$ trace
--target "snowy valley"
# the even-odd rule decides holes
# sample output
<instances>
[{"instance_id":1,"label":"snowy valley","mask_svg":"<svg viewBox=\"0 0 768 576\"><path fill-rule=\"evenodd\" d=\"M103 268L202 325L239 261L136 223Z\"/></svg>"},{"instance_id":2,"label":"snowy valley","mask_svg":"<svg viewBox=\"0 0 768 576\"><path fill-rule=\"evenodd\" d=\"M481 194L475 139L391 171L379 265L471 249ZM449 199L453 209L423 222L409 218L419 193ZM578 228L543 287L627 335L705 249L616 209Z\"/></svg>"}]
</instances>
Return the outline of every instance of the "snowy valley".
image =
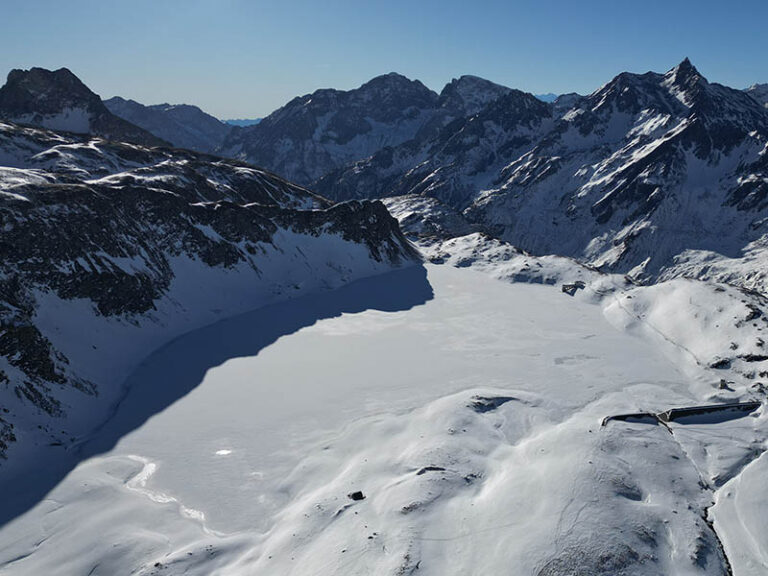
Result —
<instances>
[{"instance_id":1,"label":"snowy valley","mask_svg":"<svg viewBox=\"0 0 768 576\"><path fill-rule=\"evenodd\" d=\"M694 575L756 576L768 573L768 412L768 175L768 111L755 94L710 83L687 60L664 74L621 74L590 96L566 95L551 102L471 76L460 77L437 94L418 82L391 73L350 92L324 90L295 99L256 125L224 133L211 125L221 156L168 147L164 139L119 138L98 128L127 101L114 99L108 107L68 72L14 71L0 94L0 207L3 259L0 282L0 574L145 575L347 574ZM161 108L150 118L170 134L192 134L182 127L199 109L169 124ZM88 111L89 125L70 125L71 110ZM123 134L146 133L123 118Z\"/></svg>"}]
</instances>

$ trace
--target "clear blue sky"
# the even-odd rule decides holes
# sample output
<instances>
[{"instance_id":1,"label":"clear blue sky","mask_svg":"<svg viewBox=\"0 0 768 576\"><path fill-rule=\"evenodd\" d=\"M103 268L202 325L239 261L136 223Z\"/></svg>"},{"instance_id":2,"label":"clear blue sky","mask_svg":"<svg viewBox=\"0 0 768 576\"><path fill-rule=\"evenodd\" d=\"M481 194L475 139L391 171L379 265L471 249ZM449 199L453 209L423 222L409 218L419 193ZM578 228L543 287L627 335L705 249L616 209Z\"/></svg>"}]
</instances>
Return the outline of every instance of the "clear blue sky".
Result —
<instances>
[{"instance_id":1,"label":"clear blue sky","mask_svg":"<svg viewBox=\"0 0 768 576\"><path fill-rule=\"evenodd\" d=\"M621 71L665 71L687 56L711 80L741 88L756 82L768 82L768 0L645 0L641 2L624 0L473 0L322 0L2 0L0 7L0 76L12 69L39 66L50 68L68 67L102 97L121 95L145 103L188 102L222 118L263 116L293 97L323 87L352 88L379 74L394 71L419 79L437 92L451 78L470 73L534 93L575 91L589 93Z\"/></svg>"}]
</instances>

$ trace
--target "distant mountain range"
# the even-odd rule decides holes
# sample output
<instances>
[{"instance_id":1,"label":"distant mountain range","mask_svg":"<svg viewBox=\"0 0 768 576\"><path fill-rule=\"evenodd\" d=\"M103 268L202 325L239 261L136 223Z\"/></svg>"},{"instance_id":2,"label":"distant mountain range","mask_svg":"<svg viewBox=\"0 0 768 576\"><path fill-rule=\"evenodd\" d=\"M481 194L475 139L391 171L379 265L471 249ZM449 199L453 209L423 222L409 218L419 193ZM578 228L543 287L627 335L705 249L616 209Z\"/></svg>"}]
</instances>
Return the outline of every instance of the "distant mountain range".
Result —
<instances>
[{"instance_id":1,"label":"distant mountain range","mask_svg":"<svg viewBox=\"0 0 768 576\"><path fill-rule=\"evenodd\" d=\"M555 101L558 97L560 95L553 93L548 93L544 94L539 94L535 95L537 98L545 102L551 103Z\"/></svg>"},{"instance_id":2,"label":"distant mountain range","mask_svg":"<svg viewBox=\"0 0 768 576\"><path fill-rule=\"evenodd\" d=\"M453 120L474 113L509 89L475 77L465 76L448 84L439 96L419 82L393 73L375 78L356 89L348 91L324 89L296 98L255 125L231 132L220 151L223 155L240 158L257 165L268 166L288 179L304 185L310 185L331 171L371 155L385 147L398 145L415 138L431 134Z\"/></svg>"},{"instance_id":3,"label":"distant mountain range","mask_svg":"<svg viewBox=\"0 0 768 576\"><path fill-rule=\"evenodd\" d=\"M324 89L294 99L253 126L231 127L190 105L145 106L115 97L104 105L68 71L14 71L0 94L0 110L7 119L100 134L117 139L162 143L238 158L266 168L334 200L420 196L433 197L473 227L533 252L565 254L602 269L628 273L641 282L677 275L709 276L765 291L768 271L752 269L751 260L766 250L768 179L766 160L768 85L755 85L743 91L708 82L687 59L666 73L621 74L590 95L535 96L468 75L451 81L437 94L419 82L394 73L377 77L351 91ZM50 77L58 80L43 104L30 105ZM75 120L87 116L91 122L78 125Z\"/></svg>"},{"instance_id":4,"label":"distant mountain range","mask_svg":"<svg viewBox=\"0 0 768 576\"><path fill-rule=\"evenodd\" d=\"M179 105L163 104L146 106L132 100L126 100L120 97L114 97L104 101L104 105L115 115L148 131L177 147L203 152L213 153L220 147L231 130L230 126L207 114L195 106L183 104Z\"/></svg>"},{"instance_id":5,"label":"distant mountain range","mask_svg":"<svg viewBox=\"0 0 768 576\"><path fill-rule=\"evenodd\" d=\"M223 122L194 106L185 104L170 104L146 105L117 96L103 101L66 68L52 71L34 67L30 71L14 70L9 74L7 83L0 89L0 118L31 125L74 133L99 135L113 140L131 142L144 145L170 145L200 152L213 153L221 148L225 139L236 126L251 126L258 123L261 119L246 119Z\"/></svg>"}]
</instances>

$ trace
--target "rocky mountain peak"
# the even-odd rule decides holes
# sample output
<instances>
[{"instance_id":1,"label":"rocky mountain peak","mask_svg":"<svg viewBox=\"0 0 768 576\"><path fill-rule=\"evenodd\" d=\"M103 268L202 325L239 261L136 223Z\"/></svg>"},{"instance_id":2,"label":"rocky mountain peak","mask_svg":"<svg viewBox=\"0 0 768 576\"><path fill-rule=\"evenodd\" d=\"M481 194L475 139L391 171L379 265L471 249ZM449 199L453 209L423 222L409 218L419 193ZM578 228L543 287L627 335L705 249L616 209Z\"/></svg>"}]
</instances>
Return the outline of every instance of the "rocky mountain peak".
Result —
<instances>
[{"instance_id":1,"label":"rocky mountain peak","mask_svg":"<svg viewBox=\"0 0 768 576\"><path fill-rule=\"evenodd\" d=\"M102 102L99 96L92 91L74 74L66 68L52 71L41 68L26 70L15 69L10 72L6 83L0 90L0 118L29 125L81 134L92 134L110 139L151 146L167 145L165 141L111 113Z\"/></svg>"},{"instance_id":2,"label":"rocky mountain peak","mask_svg":"<svg viewBox=\"0 0 768 576\"><path fill-rule=\"evenodd\" d=\"M708 84L706 80L693 65L687 57L682 62L665 74L663 84L674 95L682 102L688 106L692 106L701 92L705 89Z\"/></svg>"},{"instance_id":3,"label":"rocky mountain peak","mask_svg":"<svg viewBox=\"0 0 768 576\"><path fill-rule=\"evenodd\" d=\"M562 94L557 97L552 104L555 111L558 116L577 106L585 100L585 97L577 93L573 92L572 93Z\"/></svg>"},{"instance_id":4,"label":"rocky mountain peak","mask_svg":"<svg viewBox=\"0 0 768 576\"><path fill-rule=\"evenodd\" d=\"M78 107L95 112L100 110L100 99L67 68L52 71L41 68L32 68L28 70L14 69L8 75L6 84L0 90L0 110L6 113L21 114L55 114L66 107Z\"/></svg>"},{"instance_id":5,"label":"rocky mountain peak","mask_svg":"<svg viewBox=\"0 0 768 576\"><path fill-rule=\"evenodd\" d=\"M413 138L422 127L433 117L437 107L438 95L420 82L395 73L389 73L372 79L355 89L347 91L324 89L294 99L262 120L259 124L230 133L219 151L225 155L235 156L268 168L295 182L308 185L330 171L352 162L369 156L384 147L397 145Z\"/></svg>"},{"instance_id":6,"label":"rocky mountain peak","mask_svg":"<svg viewBox=\"0 0 768 576\"><path fill-rule=\"evenodd\" d=\"M354 99L360 98L364 101L377 102L394 105L398 107L411 105L421 108L434 106L438 95L417 80L412 80L398 73L392 72L387 74L375 77L362 85L357 89L346 93Z\"/></svg>"},{"instance_id":7,"label":"rocky mountain peak","mask_svg":"<svg viewBox=\"0 0 768 576\"><path fill-rule=\"evenodd\" d=\"M749 97L745 92L715 83L710 83L693 65L687 58L664 75L661 85L673 97L686 107L693 122L706 124L713 134L709 137L717 146L722 145L727 149L741 141L748 133L755 131L764 133L768 127L768 117L754 97Z\"/></svg>"},{"instance_id":8,"label":"rocky mountain peak","mask_svg":"<svg viewBox=\"0 0 768 576\"><path fill-rule=\"evenodd\" d=\"M748 94L755 99L765 107L768 108L768 83L763 84L754 84L744 91Z\"/></svg>"},{"instance_id":9,"label":"rocky mountain peak","mask_svg":"<svg viewBox=\"0 0 768 576\"><path fill-rule=\"evenodd\" d=\"M379 88L383 86L400 87L424 86L419 80L412 80L405 76L396 72L391 72L374 77L360 86L361 89L370 88Z\"/></svg>"},{"instance_id":10,"label":"rocky mountain peak","mask_svg":"<svg viewBox=\"0 0 768 576\"><path fill-rule=\"evenodd\" d=\"M167 103L145 106L135 101L117 96L104 101L104 104L111 113L148 131L176 147L209 153L215 152L233 128L195 106L187 104L171 104Z\"/></svg>"},{"instance_id":11,"label":"rocky mountain peak","mask_svg":"<svg viewBox=\"0 0 768 576\"><path fill-rule=\"evenodd\" d=\"M669 71L666 75L673 75L674 77L679 79L692 78L697 76L701 78L700 74L696 67L692 63L688 57L686 57L676 66Z\"/></svg>"},{"instance_id":12,"label":"rocky mountain peak","mask_svg":"<svg viewBox=\"0 0 768 576\"><path fill-rule=\"evenodd\" d=\"M484 106L494 100L510 92L509 88L479 77L470 75L463 75L457 79L453 79L441 90L439 102L442 108L470 115L477 113Z\"/></svg>"}]
</instances>

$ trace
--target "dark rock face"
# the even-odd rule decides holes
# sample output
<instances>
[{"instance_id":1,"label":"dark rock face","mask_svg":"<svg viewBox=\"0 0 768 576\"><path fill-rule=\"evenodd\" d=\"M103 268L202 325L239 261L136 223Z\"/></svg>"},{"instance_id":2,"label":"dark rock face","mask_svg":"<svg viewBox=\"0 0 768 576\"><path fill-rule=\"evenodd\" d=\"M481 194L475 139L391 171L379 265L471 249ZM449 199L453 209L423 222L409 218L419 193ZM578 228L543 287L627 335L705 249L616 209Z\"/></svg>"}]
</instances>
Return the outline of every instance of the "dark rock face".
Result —
<instances>
[{"instance_id":1,"label":"dark rock face","mask_svg":"<svg viewBox=\"0 0 768 576\"><path fill-rule=\"evenodd\" d=\"M621 74L589 96L565 95L549 105L527 94L511 90L481 107L477 113L452 120L433 133L382 150L368 158L329 173L317 182L314 189L333 199L419 195L432 197L460 212L471 225L529 251L570 256L608 271L629 272L638 280L652 280L666 273L685 250L706 251L736 259L751 242L761 245L768 231L768 112L748 93L708 82L687 59L667 73ZM691 264L694 275L706 274L706 265ZM740 282L753 288L763 281L749 277Z\"/></svg>"},{"instance_id":2,"label":"dark rock face","mask_svg":"<svg viewBox=\"0 0 768 576\"><path fill-rule=\"evenodd\" d=\"M471 116L477 113L487 105L501 97L513 91L509 88L475 76L465 75L457 79L453 79L442 89L438 102L440 107L456 116Z\"/></svg>"},{"instance_id":3,"label":"dark rock face","mask_svg":"<svg viewBox=\"0 0 768 576\"><path fill-rule=\"evenodd\" d=\"M466 235L480 231L464 219L460 213L434 198L426 196L410 196L384 198L383 201L392 215L398 219L401 229L408 237L417 238L422 242L440 241Z\"/></svg>"},{"instance_id":4,"label":"dark rock face","mask_svg":"<svg viewBox=\"0 0 768 576\"><path fill-rule=\"evenodd\" d=\"M189 149L200 152L213 153L223 144L224 140L233 128L194 106L184 104L180 105L163 104L146 106L132 100L127 100L120 97L114 97L104 101L104 105L115 115L140 127L176 147Z\"/></svg>"},{"instance_id":5,"label":"dark rock face","mask_svg":"<svg viewBox=\"0 0 768 576\"><path fill-rule=\"evenodd\" d=\"M351 162L368 156L385 146L399 144L410 139L431 120L439 106L437 95L420 83L393 73L375 78L358 88L348 91L324 89L296 98L255 125L232 132L222 147L221 152L229 156L241 157L253 163L267 167L293 181L307 185L332 170Z\"/></svg>"},{"instance_id":6,"label":"dark rock face","mask_svg":"<svg viewBox=\"0 0 768 576\"><path fill-rule=\"evenodd\" d=\"M475 114L486 104L509 93L509 89L480 78L467 76L452 80L438 95L419 82L393 73L377 77L356 89L348 91L324 89L295 99L264 119L257 125L233 131L219 150L224 155L242 158L271 170L301 184L310 185L331 172L389 147L397 146L413 139L420 141L432 137L449 122ZM346 198L359 197L349 193Z\"/></svg>"},{"instance_id":7,"label":"dark rock face","mask_svg":"<svg viewBox=\"0 0 768 576\"><path fill-rule=\"evenodd\" d=\"M553 102L553 109L557 118L559 118L568 111L580 105L584 101L585 97L576 93L569 93L567 94L559 95Z\"/></svg>"},{"instance_id":8,"label":"dark rock face","mask_svg":"<svg viewBox=\"0 0 768 576\"><path fill-rule=\"evenodd\" d=\"M768 140L768 113L744 92L708 82L687 59L665 74L621 74L590 96L579 101L529 151L503 169L497 185L469 209L467 215L510 242L538 253L555 252L584 259L603 268L626 272L642 264L639 275L653 278L685 249L704 249L735 257L741 248L765 233L766 189L765 145Z\"/></svg>"},{"instance_id":9,"label":"dark rock face","mask_svg":"<svg viewBox=\"0 0 768 576\"><path fill-rule=\"evenodd\" d=\"M437 131L423 134L397 147L383 149L369 158L328 174L316 183L315 189L331 198L340 199L422 194L434 197L458 209L463 209L471 203L478 191L490 185L496 180L501 169L531 147L552 125L552 106L531 95L515 90L505 89L501 95L492 94L475 114L459 115Z\"/></svg>"},{"instance_id":10,"label":"dark rock face","mask_svg":"<svg viewBox=\"0 0 768 576\"><path fill-rule=\"evenodd\" d=\"M174 260L192 261L195 267L222 271L246 268L258 280L265 253L273 251L272 268L279 252L274 236L285 233L309 245L327 236L364 248L358 258L388 266L417 258L415 252L401 234L397 222L380 202L359 201L336 205L280 178L237 161L229 161L185 151L146 148L0 123L0 157L15 168L0 167L0 251L3 257L0 278L0 367L9 366L0 375L5 392L55 418L67 413L60 399L63 390L76 390L90 395L99 393L99 384L80 377L77 367L45 337L36 317L39 299L50 295L62 301L85 301L96 317L120 318L130 323L149 318L156 310L157 302L170 296L175 275ZM0 420L0 455L15 436L13 412ZM268 280L279 286L279 276Z\"/></svg>"},{"instance_id":11,"label":"dark rock face","mask_svg":"<svg viewBox=\"0 0 768 576\"><path fill-rule=\"evenodd\" d=\"M768 108L768 84L754 84L749 88L744 91L755 99L765 107Z\"/></svg>"},{"instance_id":12,"label":"dark rock face","mask_svg":"<svg viewBox=\"0 0 768 576\"><path fill-rule=\"evenodd\" d=\"M109 112L99 97L66 68L51 71L40 68L26 70L15 69L10 72L6 83L0 90L0 118L25 124L77 133L89 133L109 139L123 141L148 146L168 145L165 141Z\"/></svg>"},{"instance_id":13,"label":"dark rock face","mask_svg":"<svg viewBox=\"0 0 768 576\"><path fill-rule=\"evenodd\" d=\"M620 74L591 95L565 94L549 104L516 90L504 90L492 97L476 99L478 108L439 117L445 121L424 128L410 140L329 172L313 185L318 192L332 199L428 196L460 212L473 227L537 254L553 253L573 257L607 271L630 273L637 281L652 281L672 274L711 277L710 253L726 259L741 258L745 250L766 246L768 227L768 110L761 104L759 86L744 92L708 82L687 59L666 73ZM768 274L732 270L725 260L717 274L723 280L759 290L766 285ZM461 80L448 85L440 96L441 102L456 102ZM474 78L467 85L483 92Z\"/></svg>"}]
</instances>

